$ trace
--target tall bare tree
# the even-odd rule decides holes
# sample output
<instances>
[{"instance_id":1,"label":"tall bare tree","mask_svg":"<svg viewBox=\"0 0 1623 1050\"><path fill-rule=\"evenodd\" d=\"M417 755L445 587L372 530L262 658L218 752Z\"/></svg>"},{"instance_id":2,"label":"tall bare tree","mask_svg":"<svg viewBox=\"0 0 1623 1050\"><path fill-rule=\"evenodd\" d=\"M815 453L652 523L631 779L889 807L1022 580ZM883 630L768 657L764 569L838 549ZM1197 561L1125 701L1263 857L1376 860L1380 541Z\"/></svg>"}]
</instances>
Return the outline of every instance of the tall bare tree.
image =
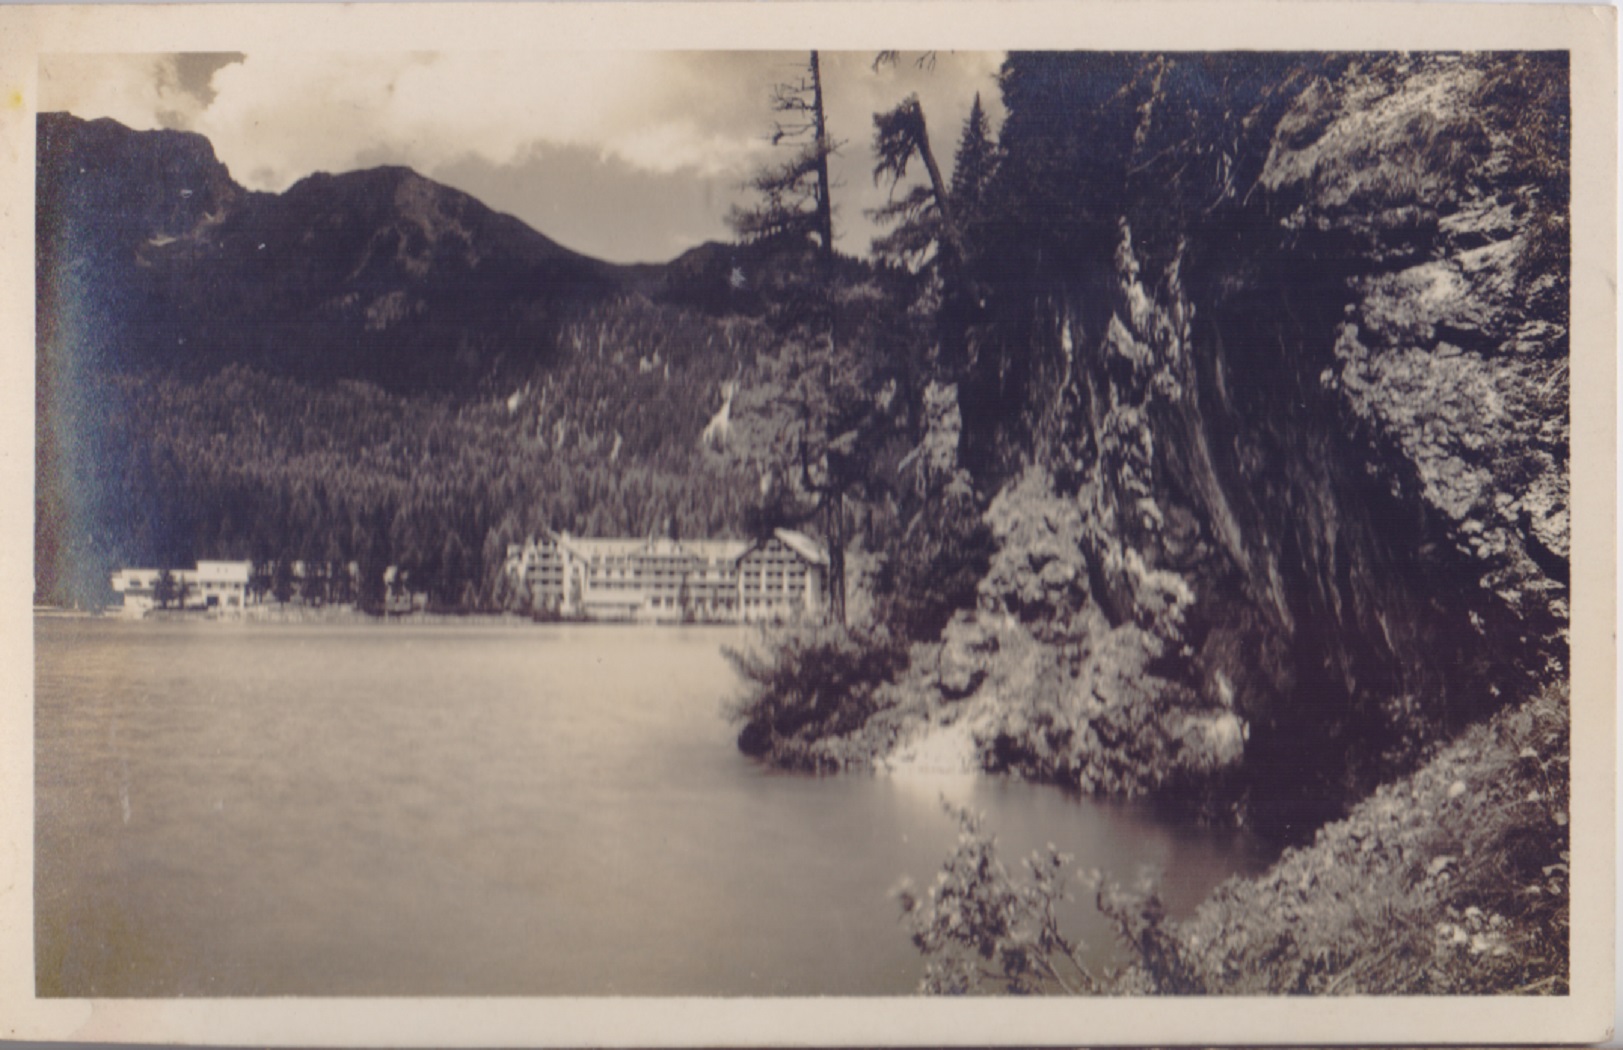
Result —
<instances>
[{"instance_id":1,"label":"tall bare tree","mask_svg":"<svg viewBox=\"0 0 1623 1050\"><path fill-rule=\"evenodd\" d=\"M831 617L845 621L845 550L851 529L846 503L848 491L860 482L862 456L857 439L862 420L871 417L871 394L859 380L865 365L840 333L829 157L840 147L828 132L820 53L811 51L804 72L773 89L774 130L770 141L795 149L788 160L762 170L748 184L760 198L752 207L732 209L729 222L744 241L782 249L789 276L784 298L792 305L781 312L775 359L765 370L772 395L756 411L770 456L759 527L818 519L829 554L828 594ZM788 256L814 245L817 263L809 274Z\"/></svg>"},{"instance_id":2,"label":"tall bare tree","mask_svg":"<svg viewBox=\"0 0 1623 1050\"><path fill-rule=\"evenodd\" d=\"M794 154L782 163L762 169L750 181L748 186L760 195L760 201L750 208L733 207L728 223L746 242L816 237L823 262L831 264L834 256L832 199L828 160L840 146L828 135L819 53L813 50L803 74L773 87L771 105L775 116L772 144L794 146Z\"/></svg>"}]
</instances>

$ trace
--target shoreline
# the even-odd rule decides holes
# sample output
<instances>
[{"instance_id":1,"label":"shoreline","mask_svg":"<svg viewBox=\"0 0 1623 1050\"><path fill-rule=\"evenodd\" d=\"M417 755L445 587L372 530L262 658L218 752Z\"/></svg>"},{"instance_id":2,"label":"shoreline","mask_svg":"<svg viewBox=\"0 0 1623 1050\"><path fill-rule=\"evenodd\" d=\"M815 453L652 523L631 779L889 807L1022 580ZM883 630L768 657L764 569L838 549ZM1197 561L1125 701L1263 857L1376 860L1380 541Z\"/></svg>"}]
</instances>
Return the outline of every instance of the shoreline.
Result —
<instances>
[{"instance_id":1,"label":"shoreline","mask_svg":"<svg viewBox=\"0 0 1623 1050\"><path fill-rule=\"evenodd\" d=\"M102 610L73 610L36 606L33 610L34 620L103 621L125 623L207 623L223 625L260 624L374 624L379 626L456 625L475 627L599 627L748 630L770 625L749 623L538 619L507 613L464 613L418 612L403 614L377 615L360 611L350 607L256 609L231 615L212 614L201 610L149 612L139 616L127 615L115 607Z\"/></svg>"}]
</instances>

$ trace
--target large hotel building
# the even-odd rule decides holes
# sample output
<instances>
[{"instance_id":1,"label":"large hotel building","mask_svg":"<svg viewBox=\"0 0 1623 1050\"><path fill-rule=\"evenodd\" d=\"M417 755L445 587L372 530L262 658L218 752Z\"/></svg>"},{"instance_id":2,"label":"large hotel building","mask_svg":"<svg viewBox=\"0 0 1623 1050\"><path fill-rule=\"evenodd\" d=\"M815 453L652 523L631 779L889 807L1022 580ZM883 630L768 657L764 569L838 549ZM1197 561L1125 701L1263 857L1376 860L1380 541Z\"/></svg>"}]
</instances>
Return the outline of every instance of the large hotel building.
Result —
<instances>
[{"instance_id":1,"label":"large hotel building","mask_svg":"<svg viewBox=\"0 0 1623 1050\"><path fill-rule=\"evenodd\" d=\"M764 541L576 538L567 534L508 547L507 571L527 588L534 610L567 618L689 622L749 622L805 619L821 616L829 557L816 542L798 532L780 529Z\"/></svg>"}]
</instances>

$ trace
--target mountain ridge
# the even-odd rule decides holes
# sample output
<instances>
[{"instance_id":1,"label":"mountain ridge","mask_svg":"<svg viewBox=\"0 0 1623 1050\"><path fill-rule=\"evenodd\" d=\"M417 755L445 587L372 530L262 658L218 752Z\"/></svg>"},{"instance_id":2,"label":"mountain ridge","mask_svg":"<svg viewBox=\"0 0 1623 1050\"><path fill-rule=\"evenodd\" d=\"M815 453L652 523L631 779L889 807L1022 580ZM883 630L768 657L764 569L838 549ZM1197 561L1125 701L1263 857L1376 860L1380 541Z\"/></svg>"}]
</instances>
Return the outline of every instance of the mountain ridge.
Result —
<instances>
[{"instance_id":1,"label":"mountain ridge","mask_svg":"<svg viewBox=\"0 0 1623 1050\"><path fill-rule=\"evenodd\" d=\"M560 245L515 217L401 165L305 176L279 194L247 190L233 179L205 136L193 132L132 130L106 117L87 121L64 112L39 115L37 197L41 228L37 256L41 304L75 306L41 338L68 338L114 367L240 363L292 373L366 379L400 390L476 388L500 373L546 360L556 352L556 327L574 308L628 295L666 300L672 263L623 265L600 260Z\"/></svg>"}]
</instances>

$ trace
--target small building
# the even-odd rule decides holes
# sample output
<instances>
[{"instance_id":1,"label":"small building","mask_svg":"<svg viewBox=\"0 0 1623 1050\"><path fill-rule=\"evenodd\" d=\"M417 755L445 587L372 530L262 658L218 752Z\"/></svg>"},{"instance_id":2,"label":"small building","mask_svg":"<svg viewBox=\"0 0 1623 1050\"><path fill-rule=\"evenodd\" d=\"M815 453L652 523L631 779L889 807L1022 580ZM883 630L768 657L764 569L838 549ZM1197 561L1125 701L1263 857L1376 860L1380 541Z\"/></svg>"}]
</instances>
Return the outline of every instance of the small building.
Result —
<instances>
[{"instance_id":1,"label":"small building","mask_svg":"<svg viewBox=\"0 0 1623 1050\"><path fill-rule=\"evenodd\" d=\"M778 530L764 541L580 538L568 534L509 547L506 571L526 592L533 610L566 618L633 621L726 623L798 620L822 615L828 556L816 542L793 530Z\"/></svg>"},{"instance_id":2,"label":"small building","mask_svg":"<svg viewBox=\"0 0 1623 1050\"><path fill-rule=\"evenodd\" d=\"M168 570L173 591L165 602L183 610L216 611L223 614L236 614L245 609L249 601L249 582L252 566L248 561L199 561L194 568ZM123 568L111 575L111 589L123 596L123 609L126 615L141 616L159 606L159 591L165 570L146 568Z\"/></svg>"}]
</instances>

